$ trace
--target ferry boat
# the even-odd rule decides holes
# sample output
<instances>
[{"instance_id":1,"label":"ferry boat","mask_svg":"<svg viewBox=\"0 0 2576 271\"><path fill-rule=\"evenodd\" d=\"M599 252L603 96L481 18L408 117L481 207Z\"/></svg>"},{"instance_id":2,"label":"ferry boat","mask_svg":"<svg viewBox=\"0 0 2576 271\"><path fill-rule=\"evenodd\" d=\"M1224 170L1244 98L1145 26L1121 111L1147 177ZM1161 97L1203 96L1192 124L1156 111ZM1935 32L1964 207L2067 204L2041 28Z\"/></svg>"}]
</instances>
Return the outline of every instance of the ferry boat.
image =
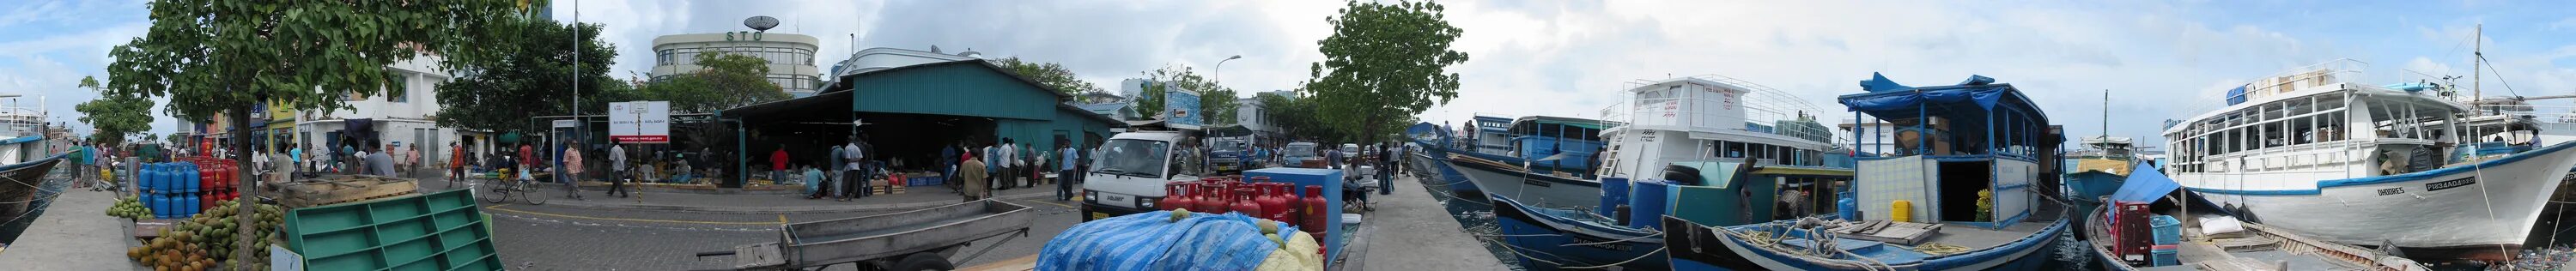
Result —
<instances>
[{"instance_id":1,"label":"ferry boat","mask_svg":"<svg viewBox=\"0 0 2576 271\"><path fill-rule=\"evenodd\" d=\"M1526 136L1512 142L1515 149L1524 150L1517 156L1497 156L1449 151L1443 161L1460 172L1484 193L1506 195L1524 204L1548 207L1583 209L1597 208L1602 186L1597 177L1657 178L1663 175L1670 163L1710 159L1752 161L1784 166L1827 167L1830 161L1847 161L1848 153L1834 151L1832 131L1805 114L1818 111L1783 92L1725 76L1706 75L1632 83L1625 93L1631 100L1602 109L1603 121L1550 117L1524 117L1514 123L1512 131ZM1588 165L1589 172L1567 172Z\"/></svg>"},{"instance_id":2,"label":"ferry boat","mask_svg":"<svg viewBox=\"0 0 2576 271\"><path fill-rule=\"evenodd\" d=\"M69 183L68 179L45 178L69 153L56 153L46 138L45 114L41 109L16 107L0 107L0 244L12 243L36 221L57 194L62 192ZM18 97L13 94L0 94L0 98Z\"/></svg>"},{"instance_id":3,"label":"ferry boat","mask_svg":"<svg viewBox=\"0 0 2576 271\"><path fill-rule=\"evenodd\" d=\"M1494 210L1503 245L1529 270L1619 268L1643 270L1671 269L1659 219L1667 215L1713 225L1736 225L1811 215L1780 207L1775 196L1791 189L1826 195L1825 184L1850 178L1848 152L1832 152L1832 132L1804 113L1789 99L1766 100L1760 109L1744 102L1756 95L1784 99L1787 95L1743 81L1715 75L1638 82L1625 92L1634 102L1611 106L1602 113L1612 121L1598 133L1609 144L1595 148L1603 160L1578 162L1596 165L1595 172L1548 174L1526 171L1463 155L1448 160L1486 192ZM1585 180L1584 175L1600 176L1588 188L1563 185ZM1522 140L1514 144L1525 151L1549 144ZM1751 114L1766 113L1772 118L1758 123ZM1808 206L1822 206L1825 200L1811 200ZM1567 130L1591 128L1569 124Z\"/></svg>"},{"instance_id":4,"label":"ferry boat","mask_svg":"<svg viewBox=\"0 0 2576 271\"><path fill-rule=\"evenodd\" d=\"M2034 185L2057 171L2042 164L2054 162L2062 138L2039 107L2013 87L1979 75L1954 86L1904 87L1876 74L1860 84L1865 93L1840 96L1838 100L1853 111L1897 124L1896 138L1915 142L1897 145L1891 156L1864 158L1858 163L1851 200L1858 203L1857 213L1828 220L1811 218L1732 226L1710 225L1672 216L1662 218L1673 270L2037 270L2071 223L2065 213L2047 213L2056 202L2042 199Z\"/></svg>"},{"instance_id":5,"label":"ferry boat","mask_svg":"<svg viewBox=\"0 0 2576 271\"><path fill-rule=\"evenodd\" d=\"M2513 132L2515 118L2477 115L2472 109L2416 86L2389 87L2347 82L2367 64L2350 60L2338 60L2292 70L2287 74L2267 77L2232 92L2229 107L2195 116L2163 132L2172 154L2169 170L2176 181L2240 218L2336 243L2397 247L2410 258L2503 261L2520 249L2551 193L2576 164L2576 144L2561 143L2533 149L2525 142L2491 142Z\"/></svg>"}]
</instances>

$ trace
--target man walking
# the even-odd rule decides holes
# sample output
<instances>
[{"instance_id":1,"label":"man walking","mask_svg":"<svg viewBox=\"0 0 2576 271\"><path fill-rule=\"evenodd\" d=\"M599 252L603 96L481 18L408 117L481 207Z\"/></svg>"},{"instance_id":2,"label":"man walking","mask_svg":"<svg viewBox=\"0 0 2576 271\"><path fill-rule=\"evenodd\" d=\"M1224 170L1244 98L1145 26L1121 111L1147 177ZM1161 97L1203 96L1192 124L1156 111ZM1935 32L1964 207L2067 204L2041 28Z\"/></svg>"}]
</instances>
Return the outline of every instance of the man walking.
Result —
<instances>
[{"instance_id":1,"label":"man walking","mask_svg":"<svg viewBox=\"0 0 2576 271\"><path fill-rule=\"evenodd\" d=\"M417 174L417 170L423 165L418 143L416 142L406 146L405 159L404 164L407 166L402 170L408 174Z\"/></svg>"},{"instance_id":2,"label":"man walking","mask_svg":"<svg viewBox=\"0 0 2576 271\"><path fill-rule=\"evenodd\" d=\"M584 160L578 146L583 146L579 140L572 140L568 146L574 146L565 148L561 162L564 170L558 174L558 178L563 180L567 195L571 196L575 199L583 199L579 196L578 187L581 178L586 171L582 164Z\"/></svg>"},{"instance_id":3,"label":"man walking","mask_svg":"<svg viewBox=\"0 0 2576 271\"><path fill-rule=\"evenodd\" d=\"M988 173L983 176L980 181L986 182L986 188L1001 190L1007 190L1007 186L999 186L998 174L993 174L989 171L994 171L1002 165L999 160L1000 149L997 144L989 144L976 153L975 157L979 158L987 167Z\"/></svg>"},{"instance_id":4,"label":"man walking","mask_svg":"<svg viewBox=\"0 0 2576 271\"><path fill-rule=\"evenodd\" d=\"M1054 183L1057 189L1058 201L1069 201L1073 195L1071 190L1072 186L1072 182L1066 179L1073 178L1078 173L1075 161L1079 159L1079 153L1078 149L1068 142L1058 141L1060 147L1057 154L1062 159L1058 162L1059 174Z\"/></svg>"},{"instance_id":5,"label":"man walking","mask_svg":"<svg viewBox=\"0 0 2576 271\"><path fill-rule=\"evenodd\" d=\"M611 149L608 151L607 158L612 169L610 178L611 186L606 193L606 195L624 197L632 196L632 192L627 190L630 189L623 186L629 180L626 165L628 160L626 154L621 144L614 144L615 141L612 139Z\"/></svg>"},{"instance_id":6,"label":"man walking","mask_svg":"<svg viewBox=\"0 0 2576 271\"><path fill-rule=\"evenodd\" d=\"M460 144L456 142L451 142L449 147L451 148L451 159L447 161L448 165L448 174L449 178L465 178L464 166L468 157Z\"/></svg>"},{"instance_id":7,"label":"man walking","mask_svg":"<svg viewBox=\"0 0 2576 271\"><path fill-rule=\"evenodd\" d=\"M965 154L966 158L960 166L959 173L960 180L982 180L987 178L986 165L981 159L975 159L977 151L970 151ZM979 181L962 181L960 191L964 200L970 202L983 199L990 196L986 183Z\"/></svg>"}]
</instances>

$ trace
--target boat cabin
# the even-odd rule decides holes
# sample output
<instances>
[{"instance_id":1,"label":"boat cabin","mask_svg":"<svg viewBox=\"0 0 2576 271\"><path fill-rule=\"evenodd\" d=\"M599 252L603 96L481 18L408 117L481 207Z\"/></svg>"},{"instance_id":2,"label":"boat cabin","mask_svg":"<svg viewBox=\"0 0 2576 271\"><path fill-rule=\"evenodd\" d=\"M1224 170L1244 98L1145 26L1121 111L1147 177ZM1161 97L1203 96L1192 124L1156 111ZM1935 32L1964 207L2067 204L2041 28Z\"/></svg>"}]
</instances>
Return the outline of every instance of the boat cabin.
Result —
<instances>
[{"instance_id":1,"label":"boat cabin","mask_svg":"<svg viewBox=\"0 0 2576 271\"><path fill-rule=\"evenodd\" d=\"M1540 173L1553 173L1557 171L1586 172L1595 167L1594 155L1606 146L1599 135L1603 127L1614 126L1619 123L1596 120L1546 116L1526 116L1513 121L1507 133L1512 136L1508 141L1509 155L1528 160L1533 171Z\"/></svg>"},{"instance_id":2,"label":"boat cabin","mask_svg":"<svg viewBox=\"0 0 2576 271\"><path fill-rule=\"evenodd\" d=\"M2040 203L2034 188L2044 177L2057 175L2053 167L2042 168L2042 160L2054 165L2062 137L2049 124L2049 120L2036 105L2010 84L1994 83L1994 79L1976 75L1957 85L1918 87L1902 86L1875 74L1873 79L1861 83L1866 93L1843 95L1837 100L1856 113L1894 124L1886 126L1860 125L1856 127L1895 127L1894 150L1858 150L1865 152L1887 152L1894 156L1862 158L1856 169L1855 190L1862 220L1890 220L1904 222L1948 222L1992 228L2006 228L2031 215Z\"/></svg>"},{"instance_id":3,"label":"boat cabin","mask_svg":"<svg viewBox=\"0 0 2576 271\"><path fill-rule=\"evenodd\" d=\"M1819 167L1847 164L1848 153L1833 152L1831 130L1813 121L1814 117L1784 104L1748 103L1748 98L1764 95L1786 95L1782 92L1748 82L1720 76L1698 76L1647 82L1629 89L1630 100L1601 110L1605 120L1624 120L1626 124L1601 130L1601 136L1611 142L1604 150L1610 153L1596 172L1601 176L1637 176L1641 178L1655 178L1674 162L1710 160L1744 161L1764 165Z\"/></svg>"},{"instance_id":4,"label":"boat cabin","mask_svg":"<svg viewBox=\"0 0 2576 271\"><path fill-rule=\"evenodd\" d=\"M2507 115L2480 115L2466 107L2426 91L2444 86L2422 87L2379 86L2341 81L2340 76L2359 72L2322 64L2310 71L2291 74L2303 78L2265 80L2291 82L2277 85L2253 85L2254 93L2277 93L2253 97L2228 107L2189 119L2163 132L2173 150L2171 169L2177 180L2189 186L2202 186L2203 176L2223 176L2227 179L2258 180L2327 180L2412 173L2529 150L2536 128L2530 118ZM2312 182L2247 182L2233 185L2251 189L2314 189ZM2279 91L2272 88L2289 88L2297 90Z\"/></svg>"}]
</instances>

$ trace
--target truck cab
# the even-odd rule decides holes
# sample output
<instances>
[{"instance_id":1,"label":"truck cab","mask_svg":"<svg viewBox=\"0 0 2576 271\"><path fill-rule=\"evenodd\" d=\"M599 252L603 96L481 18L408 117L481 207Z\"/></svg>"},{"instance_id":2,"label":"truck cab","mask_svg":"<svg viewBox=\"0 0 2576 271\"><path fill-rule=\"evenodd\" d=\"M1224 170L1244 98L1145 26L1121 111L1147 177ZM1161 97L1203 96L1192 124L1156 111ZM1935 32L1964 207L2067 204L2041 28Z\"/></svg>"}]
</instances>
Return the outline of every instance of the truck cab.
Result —
<instances>
[{"instance_id":1,"label":"truck cab","mask_svg":"<svg viewBox=\"0 0 2576 271\"><path fill-rule=\"evenodd\" d=\"M1089 221L1111 217L1158 210L1155 204L1165 196L1165 183L1196 180L1202 174L1199 169L1182 167L1175 149L1184 138L1181 133L1160 131L1123 132L1113 136L1100 146L1099 153L1094 158L1092 171L1084 173L1087 177L1081 200L1082 221Z\"/></svg>"},{"instance_id":2,"label":"truck cab","mask_svg":"<svg viewBox=\"0 0 2576 271\"><path fill-rule=\"evenodd\" d=\"M1237 173L1246 170L1261 168L1265 159L1258 156L1255 150L1250 147L1248 137L1226 137L1209 139L1208 171L1218 174Z\"/></svg>"},{"instance_id":3,"label":"truck cab","mask_svg":"<svg viewBox=\"0 0 2576 271\"><path fill-rule=\"evenodd\" d=\"M1291 167L1302 167L1308 161L1320 161L1322 158L1317 155L1317 143L1309 142L1292 142L1283 147L1281 151L1284 162Z\"/></svg>"}]
</instances>

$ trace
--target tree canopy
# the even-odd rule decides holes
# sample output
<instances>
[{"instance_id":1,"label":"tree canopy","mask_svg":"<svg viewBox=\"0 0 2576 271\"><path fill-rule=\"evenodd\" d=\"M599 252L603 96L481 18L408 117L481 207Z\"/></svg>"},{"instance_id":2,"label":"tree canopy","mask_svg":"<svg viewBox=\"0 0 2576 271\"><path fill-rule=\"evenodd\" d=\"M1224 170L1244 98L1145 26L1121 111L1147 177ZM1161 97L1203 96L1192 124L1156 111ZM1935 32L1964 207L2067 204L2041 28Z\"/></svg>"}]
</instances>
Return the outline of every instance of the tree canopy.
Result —
<instances>
[{"instance_id":1,"label":"tree canopy","mask_svg":"<svg viewBox=\"0 0 2576 271\"><path fill-rule=\"evenodd\" d=\"M100 82L91 77L84 76L78 86L101 92L101 97L75 105L75 110L83 114L78 120L93 127L95 131L88 137L89 141L108 144L122 144L128 136L150 130L149 126L153 119L148 113L154 105L152 101L143 97L131 95L112 95L105 92Z\"/></svg>"},{"instance_id":2,"label":"tree canopy","mask_svg":"<svg viewBox=\"0 0 2576 271\"><path fill-rule=\"evenodd\" d=\"M1078 79L1073 72L1057 63L1045 62L1024 61L1018 57L1008 57L994 61L1022 76L1026 77L1037 82L1042 85L1070 96L1078 96L1083 93L1100 92L1101 88L1089 82Z\"/></svg>"},{"instance_id":3,"label":"tree canopy","mask_svg":"<svg viewBox=\"0 0 2576 271\"><path fill-rule=\"evenodd\" d=\"M1333 27L1333 34L1317 43L1326 60L1310 66L1310 80L1302 90L1316 102L1325 119L1334 120L1330 125L1357 132L1357 140L1373 142L1382 130L1402 124L1397 122L1458 96L1459 74L1446 72L1444 68L1469 60L1468 54L1451 50L1451 45L1463 31L1444 20L1442 5L1426 2L1409 2L1385 3L1352 1L1335 16L1325 18Z\"/></svg>"},{"instance_id":4,"label":"tree canopy","mask_svg":"<svg viewBox=\"0 0 2576 271\"><path fill-rule=\"evenodd\" d=\"M433 54L445 58L438 68L457 71L462 65L512 54L514 46L494 46L520 37L513 21L530 19L528 6L544 6L544 1L274 1L160 0L149 3L148 17L152 22L144 35L109 50L107 96L169 97L168 113L183 119L205 119L229 110L234 138L249 138L246 126L253 105L265 103L295 110L320 110L324 113L347 107L344 96L404 95L394 72L385 68L389 64ZM240 241L238 247L220 249L213 255L228 255L244 264L253 263L251 241ZM243 187L258 189L247 171L238 173ZM247 154L250 140L235 140L231 148ZM245 240L252 238L251 227L239 227L235 236ZM253 205L245 203L238 219L249 220ZM236 162L249 164L249 156L238 156Z\"/></svg>"},{"instance_id":5,"label":"tree canopy","mask_svg":"<svg viewBox=\"0 0 2576 271\"><path fill-rule=\"evenodd\" d=\"M530 121L530 117L569 115L577 94L584 103L601 106L582 105L585 112L598 112L605 109L603 95L607 89L625 85L624 81L606 76L617 54L613 45L597 39L603 26L596 24L569 25L543 20L514 20L511 25L523 30L524 37L504 41L507 45L527 52L493 59L465 60L450 59L463 67L457 74L464 75L437 85L437 96L443 108L437 119L440 126L489 131L534 131L543 129ZM575 41L579 41L580 50L578 75L575 70ZM573 81L566 78L582 78L576 92Z\"/></svg>"}]
</instances>

